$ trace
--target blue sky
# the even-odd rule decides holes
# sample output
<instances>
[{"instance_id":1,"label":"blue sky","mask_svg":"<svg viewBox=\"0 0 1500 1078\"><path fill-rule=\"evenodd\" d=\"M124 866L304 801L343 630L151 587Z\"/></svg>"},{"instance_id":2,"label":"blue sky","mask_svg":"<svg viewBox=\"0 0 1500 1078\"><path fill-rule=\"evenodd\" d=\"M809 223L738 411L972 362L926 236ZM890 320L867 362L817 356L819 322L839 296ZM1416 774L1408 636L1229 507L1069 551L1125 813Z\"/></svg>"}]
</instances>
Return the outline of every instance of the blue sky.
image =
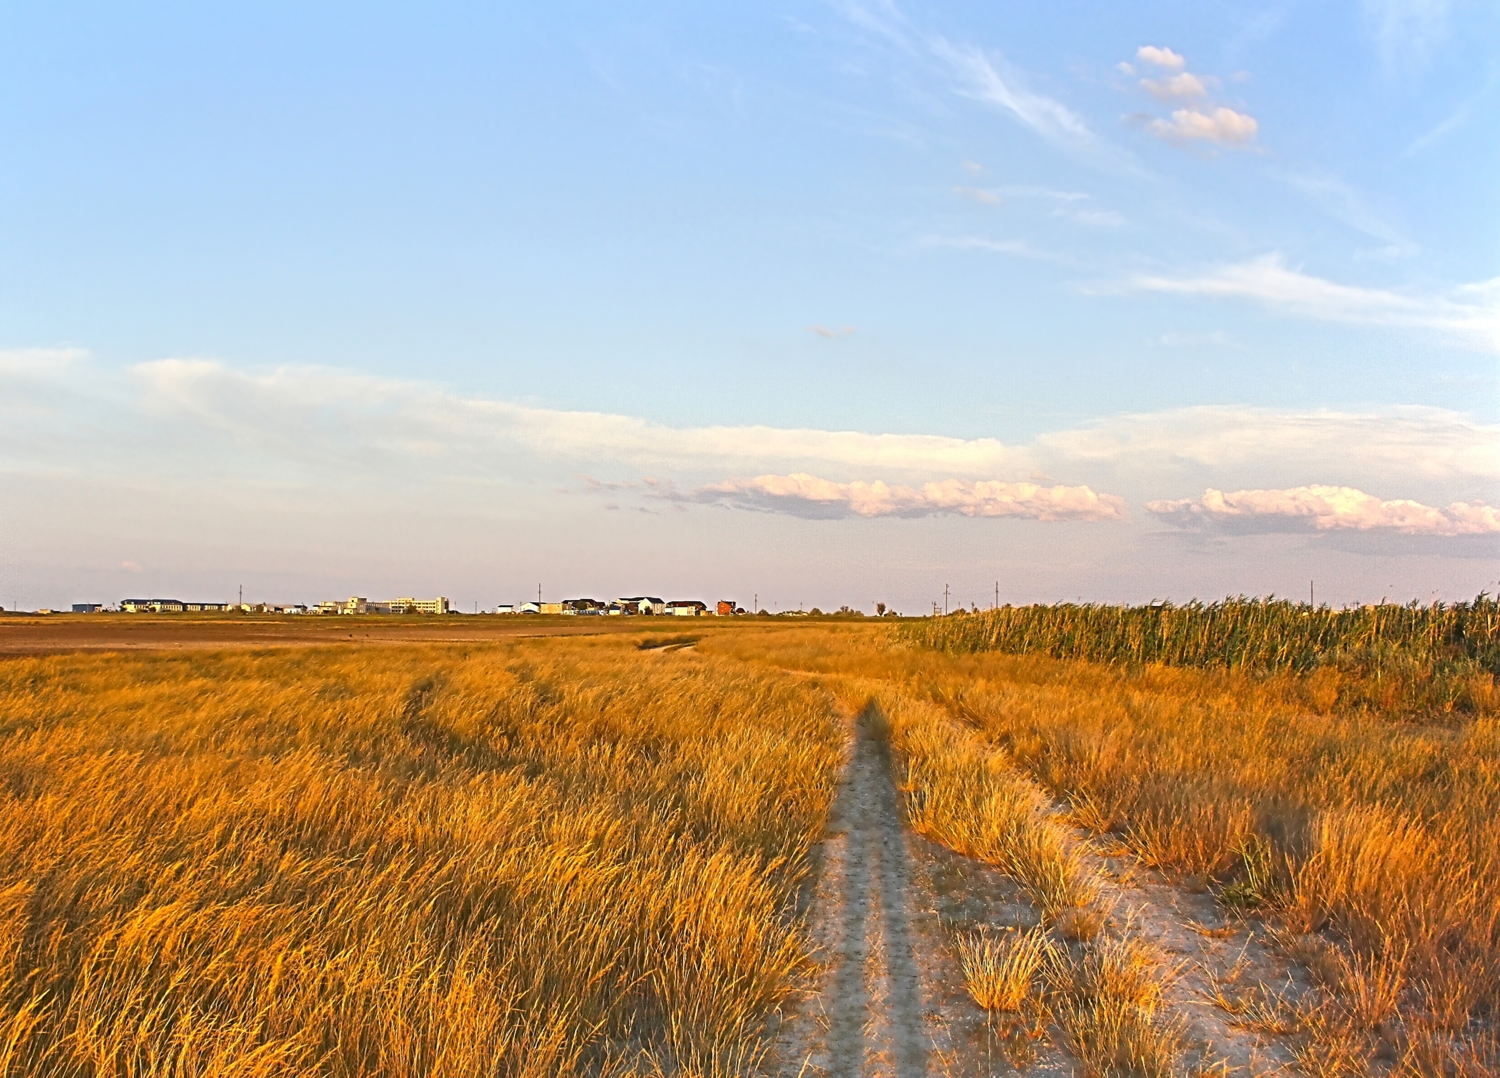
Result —
<instances>
[{"instance_id":1,"label":"blue sky","mask_svg":"<svg viewBox=\"0 0 1500 1078\"><path fill-rule=\"evenodd\" d=\"M1329 601L1470 596L1500 575L1500 13L1493 4L1408 0L1315 4L888 4L536 4L531 10L357 6L0 6L0 605L44 605L151 593L286 600L438 591L484 605L547 593L760 596L764 607L889 603L920 612L949 584L960 601L1110 599L1304 592L1310 577Z\"/></svg>"}]
</instances>

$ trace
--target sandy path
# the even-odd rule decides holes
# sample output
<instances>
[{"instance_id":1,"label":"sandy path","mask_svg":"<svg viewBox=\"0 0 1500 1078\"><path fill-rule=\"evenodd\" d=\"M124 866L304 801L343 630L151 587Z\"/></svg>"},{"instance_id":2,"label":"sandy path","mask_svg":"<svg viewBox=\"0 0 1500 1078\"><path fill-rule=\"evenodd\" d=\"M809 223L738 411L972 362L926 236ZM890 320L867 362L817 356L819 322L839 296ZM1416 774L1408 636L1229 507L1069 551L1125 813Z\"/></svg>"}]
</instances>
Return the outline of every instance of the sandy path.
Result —
<instances>
[{"instance_id":1,"label":"sandy path","mask_svg":"<svg viewBox=\"0 0 1500 1078\"><path fill-rule=\"evenodd\" d=\"M774 1075L846 1078L951 1078L1015 1073L989 1038L983 1015L968 997L952 944L953 934L990 926L1035 923L1036 915L1013 882L994 870L916 836L903 827L888 745L870 734L868 713L853 724L848 761L823 839L814 853L816 879L808 918L821 969L801 1007L786 1016L774 1041ZM1072 1072L1056 1051L1044 1048L1034 1070L1044 1073Z\"/></svg>"},{"instance_id":2,"label":"sandy path","mask_svg":"<svg viewBox=\"0 0 1500 1078\"><path fill-rule=\"evenodd\" d=\"M812 901L811 930L823 967L816 992L784 1027L777 1047L783 1073L838 1076L888 1075L892 1078L917 1078L928 1073L929 1038L924 1035L921 977L914 954L910 910L911 871L886 746L871 737L863 716L854 725L849 761L829 816L826 835L815 854L817 881Z\"/></svg>"}]
</instances>

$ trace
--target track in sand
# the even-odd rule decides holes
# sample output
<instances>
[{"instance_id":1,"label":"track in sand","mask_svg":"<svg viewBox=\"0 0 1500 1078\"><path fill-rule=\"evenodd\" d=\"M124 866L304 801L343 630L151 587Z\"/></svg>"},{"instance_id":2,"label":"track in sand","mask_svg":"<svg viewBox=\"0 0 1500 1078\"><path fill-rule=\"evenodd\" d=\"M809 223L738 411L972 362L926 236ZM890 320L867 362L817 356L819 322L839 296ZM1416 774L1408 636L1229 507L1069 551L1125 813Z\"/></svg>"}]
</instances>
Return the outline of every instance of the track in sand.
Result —
<instances>
[{"instance_id":1,"label":"track in sand","mask_svg":"<svg viewBox=\"0 0 1500 1078\"><path fill-rule=\"evenodd\" d=\"M889 746L881 736L884 718L871 706L852 723L847 763L823 840L814 851L815 881L807 914L819 972L799 1008L784 1016L774 1040L772 1073L779 1078L960 1078L1024 1073L1044 1078L1083 1072L1054 1026L1022 1073L1011 1064L966 990L954 940L969 933L1035 926L1040 917L1017 881L993 868L917 836L904 826ZM1092 855L1114 928L1149 940L1163 958L1169 1008L1182 1022L1186 1036L1184 1070L1239 1076L1295 1072L1287 1043L1237 1026L1210 1002L1209 981L1248 964L1253 981L1275 986L1289 971L1246 924L1225 925L1210 895L1195 894L1129 867L1129 860ZM1080 833L1077 840L1089 849L1094 845Z\"/></svg>"}]
</instances>

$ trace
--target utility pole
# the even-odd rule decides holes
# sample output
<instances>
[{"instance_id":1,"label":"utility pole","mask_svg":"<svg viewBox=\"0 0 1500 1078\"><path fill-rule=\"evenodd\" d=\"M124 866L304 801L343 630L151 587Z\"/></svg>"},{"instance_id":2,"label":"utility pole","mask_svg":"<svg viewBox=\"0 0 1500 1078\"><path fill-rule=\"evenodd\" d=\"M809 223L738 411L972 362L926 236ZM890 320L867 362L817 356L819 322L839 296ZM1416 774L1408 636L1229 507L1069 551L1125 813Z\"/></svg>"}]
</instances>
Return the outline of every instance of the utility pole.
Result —
<instances>
[{"instance_id":1,"label":"utility pole","mask_svg":"<svg viewBox=\"0 0 1500 1078\"><path fill-rule=\"evenodd\" d=\"M945 616L949 613L949 586L945 584L943 608L943 612Z\"/></svg>"},{"instance_id":2,"label":"utility pole","mask_svg":"<svg viewBox=\"0 0 1500 1078\"><path fill-rule=\"evenodd\" d=\"M542 601L542 586L540 582L538 585L538 606L540 606Z\"/></svg>"},{"instance_id":3,"label":"utility pole","mask_svg":"<svg viewBox=\"0 0 1500 1078\"><path fill-rule=\"evenodd\" d=\"M995 597L994 602L993 609L998 609L998 580L995 583Z\"/></svg>"},{"instance_id":4,"label":"utility pole","mask_svg":"<svg viewBox=\"0 0 1500 1078\"><path fill-rule=\"evenodd\" d=\"M758 613L758 593L753 593L753 598L751 614L753 615Z\"/></svg>"},{"instance_id":5,"label":"utility pole","mask_svg":"<svg viewBox=\"0 0 1500 1078\"><path fill-rule=\"evenodd\" d=\"M1310 606L1315 609L1315 602L1314 581L1310 580L1309 584L1310 600Z\"/></svg>"},{"instance_id":6,"label":"utility pole","mask_svg":"<svg viewBox=\"0 0 1500 1078\"><path fill-rule=\"evenodd\" d=\"M239 605L243 608L243 586L242 583L239 587Z\"/></svg>"}]
</instances>

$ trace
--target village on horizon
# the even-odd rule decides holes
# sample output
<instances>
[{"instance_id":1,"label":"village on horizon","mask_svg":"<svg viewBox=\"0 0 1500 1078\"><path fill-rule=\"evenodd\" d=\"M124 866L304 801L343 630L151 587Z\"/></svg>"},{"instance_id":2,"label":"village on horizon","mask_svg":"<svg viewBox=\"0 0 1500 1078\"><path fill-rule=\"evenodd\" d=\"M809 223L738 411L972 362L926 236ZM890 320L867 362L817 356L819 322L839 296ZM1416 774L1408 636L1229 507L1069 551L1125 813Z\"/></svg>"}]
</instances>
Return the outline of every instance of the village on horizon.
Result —
<instances>
[{"instance_id":1,"label":"village on horizon","mask_svg":"<svg viewBox=\"0 0 1500 1078\"><path fill-rule=\"evenodd\" d=\"M170 598L127 598L114 605L99 603L73 603L70 610L37 609L34 614L75 613L241 613L297 615L462 614L599 616L744 616L756 613L727 598L711 604L695 599L666 600L653 596L633 596L607 600L576 598L556 602L530 601L519 604L505 604L468 611L455 607L446 595L424 600L407 596L391 600L374 600L354 595L346 600L330 600L311 605L301 604L189 601ZM783 616L818 615L824 613L817 608L780 611ZM845 606L834 613L863 616L864 612ZM876 603L876 616L888 614L885 603Z\"/></svg>"}]
</instances>

